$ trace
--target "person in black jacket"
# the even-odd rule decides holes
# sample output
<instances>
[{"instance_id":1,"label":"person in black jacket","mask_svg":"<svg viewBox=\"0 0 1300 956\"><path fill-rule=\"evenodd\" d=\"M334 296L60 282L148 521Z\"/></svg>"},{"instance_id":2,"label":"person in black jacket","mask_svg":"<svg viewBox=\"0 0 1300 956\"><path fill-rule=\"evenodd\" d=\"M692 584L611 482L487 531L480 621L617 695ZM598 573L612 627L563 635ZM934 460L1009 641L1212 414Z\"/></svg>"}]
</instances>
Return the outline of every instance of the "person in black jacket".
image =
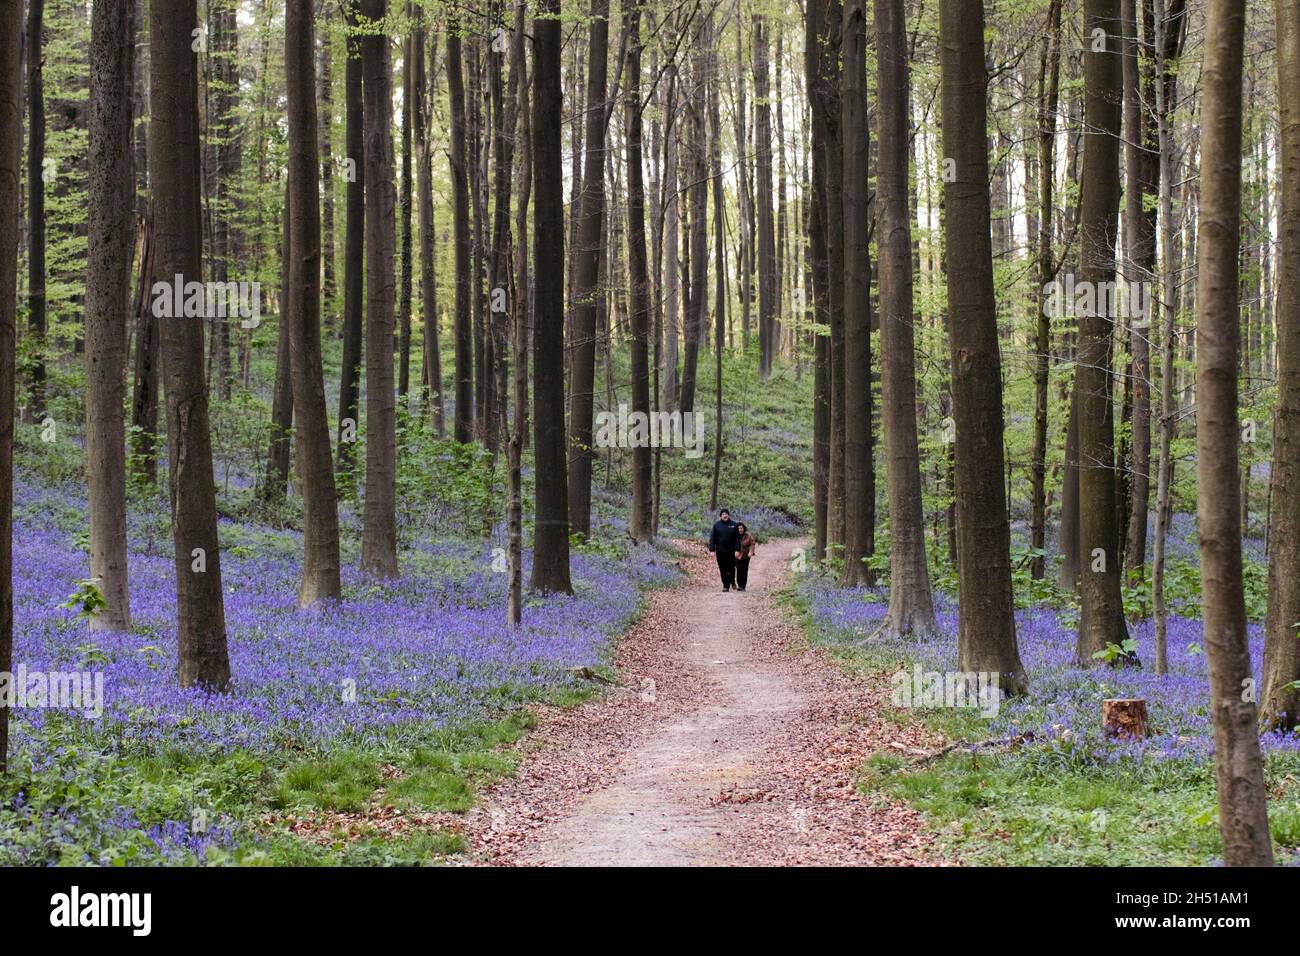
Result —
<instances>
[{"instance_id":1,"label":"person in black jacket","mask_svg":"<svg viewBox=\"0 0 1300 956\"><path fill-rule=\"evenodd\" d=\"M730 514L726 508L720 512L719 518L712 527L708 546L710 552L715 552L724 591L729 591L735 583L735 554L737 547L736 524L731 521Z\"/></svg>"}]
</instances>

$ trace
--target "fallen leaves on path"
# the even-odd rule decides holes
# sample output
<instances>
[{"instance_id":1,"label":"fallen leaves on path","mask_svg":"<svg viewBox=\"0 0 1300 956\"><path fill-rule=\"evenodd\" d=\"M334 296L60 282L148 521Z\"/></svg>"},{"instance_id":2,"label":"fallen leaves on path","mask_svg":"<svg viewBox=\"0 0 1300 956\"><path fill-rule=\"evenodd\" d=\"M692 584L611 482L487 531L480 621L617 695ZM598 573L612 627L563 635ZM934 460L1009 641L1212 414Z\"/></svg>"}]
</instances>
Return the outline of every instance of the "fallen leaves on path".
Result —
<instances>
[{"instance_id":1,"label":"fallen leaves on path","mask_svg":"<svg viewBox=\"0 0 1300 956\"><path fill-rule=\"evenodd\" d=\"M889 687L884 675L847 674L819 649L811 647L771 599L788 571L780 558L754 563L749 591L721 594L712 561L693 544L682 545L697 552L683 561L690 578L681 586L651 594L645 614L616 647L617 687L576 709L538 708L538 729L515 745L525 754L515 777L495 784L463 822L470 849L465 862L504 865L568 864L903 865L943 863L920 816L907 806L859 790L855 782L862 763L876 751L930 749L938 743L921 729L887 719ZM771 542L766 554L785 554L791 542Z\"/></svg>"}]
</instances>

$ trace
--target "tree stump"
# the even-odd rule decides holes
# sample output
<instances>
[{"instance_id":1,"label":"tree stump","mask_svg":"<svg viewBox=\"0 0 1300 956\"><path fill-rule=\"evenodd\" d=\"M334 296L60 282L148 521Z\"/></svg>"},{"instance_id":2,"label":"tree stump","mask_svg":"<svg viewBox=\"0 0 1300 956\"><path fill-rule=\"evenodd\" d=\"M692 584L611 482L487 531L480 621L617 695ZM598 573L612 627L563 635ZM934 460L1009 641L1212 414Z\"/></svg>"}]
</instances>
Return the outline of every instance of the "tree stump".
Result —
<instances>
[{"instance_id":1,"label":"tree stump","mask_svg":"<svg viewBox=\"0 0 1300 956\"><path fill-rule=\"evenodd\" d=\"M1102 703L1102 719L1104 731L1108 737L1138 740L1145 739L1148 733L1148 717L1145 699L1105 699Z\"/></svg>"}]
</instances>

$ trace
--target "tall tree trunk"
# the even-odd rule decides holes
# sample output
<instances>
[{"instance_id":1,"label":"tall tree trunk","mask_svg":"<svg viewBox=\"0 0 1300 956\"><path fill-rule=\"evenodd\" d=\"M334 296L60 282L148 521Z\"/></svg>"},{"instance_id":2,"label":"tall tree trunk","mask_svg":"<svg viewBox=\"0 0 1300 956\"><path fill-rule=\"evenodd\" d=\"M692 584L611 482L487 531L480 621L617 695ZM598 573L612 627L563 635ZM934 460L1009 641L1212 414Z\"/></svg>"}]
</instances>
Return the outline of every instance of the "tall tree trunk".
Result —
<instances>
[{"instance_id":1,"label":"tall tree trunk","mask_svg":"<svg viewBox=\"0 0 1300 956\"><path fill-rule=\"evenodd\" d=\"M925 548L923 504L918 445L913 315L911 218L908 192L909 72L904 0L875 0L878 76L878 143L877 200L880 277L880 331L882 362L882 397L889 493L890 533L890 602L881 633L891 637L926 637L937 633Z\"/></svg>"},{"instance_id":2,"label":"tall tree trunk","mask_svg":"<svg viewBox=\"0 0 1300 956\"><path fill-rule=\"evenodd\" d=\"M680 273L679 268L681 205L678 193L679 127L676 91L678 78L675 64L670 64L666 72L668 91L666 101L664 139L665 145L662 221L664 225L662 298L664 306L662 361L655 362L662 372L661 408L669 411L678 407L678 345L680 330Z\"/></svg>"},{"instance_id":3,"label":"tall tree trunk","mask_svg":"<svg viewBox=\"0 0 1300 956\"><path fill-rule=\"evenodd\" d=\"M1045 574L1047 492L1046 483L1046 463L1048 436L1049 377L1051 356L1051 332L1045 291L1055 276L1052 246L1054 211L1056 116L1059 100L1060 56L1062 0L1052 0L1048 13L1047 36L1044 40L1039 72L1037 157L1038 163L1038 227L1036 261L1038 286L1034 354L1035 401L1033 443L1031 453L1031 513L1030 548L1035 553L1031 560L1031 576L1041 580Z\"/></svg>"},{"instance_id":4,"label":"tall tree trunk","mask_svg":"<svg viewBox=\"0 0 1300 956\"><path fill-rule=\"evenodd\" d=\"M844 584L874 583L874 575L864 562L874 551L875 483L873 455L873 411L871 369L871 270L868 196L869 176L869 132L866 115L866 0L847 0L842 38L841 115L843 160L844 284L845 407L844 474L845 501ZM910 317L910 301L906 313Z\"/></svg>"},{"instance_id":5,"label":"tall tree trunk","mask_svg":"<svg viewBox=\"0 0 1300 956\"><path fill-rule=\"evenodd\" d=\"M753 16L753 55L755 120L754 161L757 184L756 197L757 250L759 297L759 377L766 379L770 373L775 350L772 341L776 314L775 251L772 199L772 166L769 71L769 47L767 18L757 12Z\"/></svg>"},{"instance_id":6,"label":"tall tree trunk","mask_svg":"<svg viewBox=\"0 0 1300 956\"><path fill-rule=\"evenodd\" d=\"M225 692L230 682L208 412L208 390L204 367L204 324L176 317L159 322L170 453L170 485L178 615L178 675L181 686ZM151 44L150 146L157 248L157 274L178 281L202 281L197 61L190 46L197 19L195 0L153 0L150 6Z\"/></svg>"},{"instance_id":7,"label":"tall tree trunk","mask_svg":"<svg viewBox=\"0 0 1300 956\"><path fill-rule=\"evenodd\" d=\"M337 323L335 243L333 129L334 115L332 52L328 24L332 5L325 0L321 0L320 17L326 25L319 42L318 93L318 129L320 165L320 177L322 185L322 240L323 274L321 297L325 328L337 331Z\"/></svg>"},{"instance_id":8,"label":"tall tree trunk","mask_svg":"<svg viewBox=\"0 0 1300 956\"><path fill-rule=\"evenodd\" d=\"M13 508L13 444L16 413L16 330L17 268L21 206L20 173L20 145L22 137L22 3L13 2L0 7L0 673L12 673L13 627L12 522ZM0 775L7 770L9 723L8 702L0 700Z\"/></svg>"},{"instance_id":9,"label":"tall tree trunk","mask_svg":"<svg viewBox=\"0 0 1300 956\"><path fill-rule=\"evenodd\" d=\"M812 199L808 224L809 255L812 277L814 317L819 329L830 323L830 265L827 216L828 195L827 182L827 111L822 101L822 64L825 28L823 4L819 0L811 0L807 6L805 34L805 70L811 117ZM815 525L815 557L820 560L826 557L830 535L829 508L831 397L830 338L820 332L815 335L814 373L813 446L813 469Z\"/></svg>"},{"instance_id":10,"label":"tall tree trunk","mask_svg":"<svg viewBox=\"0 0 1300 956\"><path fill-rule=\"evenodd\" d=\"M722 130L720 112L720 77L718 67L718 37L710 20L708 32L707 56L709 85L710 169L713 200L715 259L715 340L714 344L715 402L714 466L712 479L710 510L717 510L721 468L724 454L723 439L723 353L727 306L725 249L724 184L722 172Z\"/></svg>"},{"instance_id":11,"label":"tall tree trunk","mask_svg":"<svg viewBox=\"0 0 1300 956\"><path fill-rule=\"evenodd\" d=\"M845 278L845 236L843 216L843 185L844 181L840 97L839 93L842 10L840 0L824 0L824 49L820 59L819 100L825 115L826 198L825 215L828 251L828 293L830 340L830 384L829 389L830 411L828 492L828 543L841 558L846 538L845 528L846 364L844 300Z\"/></svg>"},{"instance_id":12,"label":"tall tree trunk","mask_svg":"<svg viewBox=\"0 0 1300 956\"><path fill-rule=\"evenodd\" d=\"M1124 29L1126 37L1124 61L1125 197L1124 219L1130 331L1132 414L1128 511L1124 566L1129 582L1140 583L1145 579L1151 460L1151 349L1150 296L1145 293L1152 288L1155 275L1157 250L1155 201L1159 177L1158 150L1148 108L1144 108L1153 89L1151 59L1141 39L1151 31L1139 28L1136 0L1124 0Z\"/></svg>"},{"instance_id":13,"label":"tall tree trunk","mask_svg":"<svg viewBox=\"0 0 1300 956\"><path fill-rule=\"evenodd\" d=\"M260 490L263 502L271 506L285 499L289 480L293 411L291 303L292 299L291 268L291 222L289 185L286 179L282 207L282 229L279 308L274 379L272 389L271 429L264 482Z\"/></svg>"},{"instance_id":14,"label":"tall tree trunk","mask_svg":"<svg viewBox=\"0 0 1300 956\"><path fill-rule=\"evenodd\" d=\"M599 283L599 260L603 242L605 196L604 191L606 91L609 21L609 0L592 0L589 28L589 62L587 70L585 160L576 231L578 248L573 251L572 260L575 265L573 319L570 363L568 489L570 531L584 538L590 534L595 357Z\"/></svg>"},{"instance_id":15,"label":"tall tree trunk","mask_svg":"<svg viewBox=\"0 0 1300 956\"><path fill-rule=\"evenodd\" d=\"M362 570L375 577L390 578L398 575L396 517L396 451L393 343L395 212L394 164L392 134L392 74L389 36L377 31L361 38L364 98L366 229L366 467L362 549ZM361 11L363 19L375 25L387 16L387 0L363 0Z\"/></svg>"},{"instance_id":16,"label":"tall tree trunk","mask_svg":"<svg viewBox=\"0 0 1300 956\"><path fill-rule=\"evenodd\" d=\"M403 88L401 145L402 159L399 204L401 257L398 315L399 358L397 394L399 403L404 403L410 387L410 361L412 326L412 299L414 274L413 251L413 195L414 191L412 146L413 142L412 128L414 115L415 85L413 35L405 37L402 72ZM412 0L407 0L405 13L408 24L413 19Z\"/></svg>"},{"instance_id":17,"label":"tall tree trunk","mask_svg":"<svg viewBox=\"0 0 1300 956\"><path fill-rule=\"evenodd\" d=\"M535 498L535 554L530 586L533 591L571 593L563 369L564 339L564 245L555 239L563 234L563 211L561 138L556 119L562 114L561 59L560 0L543 0L533 23L534 51L532 155L535 190L534 217L534 317L533 322Z\"/></svg>"},{"instance_id":18,"label":"tall tree trunk","mask_svg":"<svg viewBox=\"0 0 1300 956\"><path fill-rule=\"evenodd\" d=\"M232 264L236 261L234 245L235 182L239 167L238 135L235 116L238 103L238 76L236 64L238 53L236 13L234 0L213 0L209 5L208 19L213 39L209 84L213 113L209 130L213 155L213 191L210 220L213 280L222 283L231 281ZM216 393L223 399L229 399L234 376L231 355L230 323L225 317L217 317L212 324L214 339L210 347L215 359Z\"/></svg>"},{"instance_id":19,"label":"tall tree trunk","mask_svg":"<svg viewBox=\"0 0 1300 956\"><path fill-rule=\"evenodd\" d=\"M1027 679L1018 655L1011 581L1009 521L1005 494L1000 360L992 261L988 159L984 12L981 4L945 4L940 7L943 151L955 163L955 176L945 178L943 195L953 402L959 593L958 669L998 674L1002 691L1015 695L1026 687Z\"/></svg>"},{"instance_id":20,"label":"tall tree trunk","mask_svg":"<svg viewBox=\"0 0 1300 956\"><path fill-rule=\"evenodd\" d=\"M355 436L359 433L361 368L363 356L365 189L364 83L361 56L361 35L355 31L359 25L359 0L345 0L345 15L348 28L345 73L345 140L346 156L344 282L342 343L337 460L340 478L351 480L355 467Z\"/></svg>"},{"instance_id":21,"label":"tall tree trunk","mask_svg":"<svg viewBox=\"0 0 1300 956\"><path fill-rule=\"evenodd\" d=\"M425 30L422 12L414 39L415 126L417 173L417 199L420 226L419 239L420 283L424 360L423 383L425 400L431 409L432 423L439 438L445 434L444 406L441 393L441 364L439 338L437 291L434 266L435 246L435 232L432 193L432 159L429 141L429 119L431 92L428 87L425 53Z\"/></svg>"},{"instance_id":22,"label":"tall tree trunk","mask_svg":"<svg viewBox=\"0 0 1300 956\"><path fill-rule=\"evenodd\" d=\"M314 26L311 0L290 0L286 9L286 87L288 114L290 237L289 259L290 309L286 319L290 328L291 375L297 422L295 441L297 468L303 491L303 571L298 597L300 607L340 596L339 525L325 395L320 337L321 257L317 170L319 163L314 63Z\"/></svg>"},{"instance_id":23,"label":"tall tree trunk","mask_svg":"<svg viewBox=\"0 0 1300 956\"><path fill-rule=\"evenodd\" d=\"M1239 328L1239 257L1241 197L1242 71L1246 0L1210 0L1207 13L1203 92L1197 309L1197 481L1205 646L1210 679L1216 777L1224 862L1229 866L1271 866L1273 858L1254 692L1243 587L1238 474L1239 424L1238 420Z\"/></svg>"},{"instance_id":24,"label":"tall tree trunk","mask_svg":"<svg viewBox=\"0 0 1300 956\"><path fill-rule=\"evenodd\" d=\"M645 191L642 166L641 41L641 15L645 0L630 0L627 8L629 45L625 66L624 120L626 141L628 224L628 257L630 280L630 325L629 358L631 381L632 411L649 415L651 410L649 355L650 318L649 279L645 242ZM629 530L630 536L640 544L653 539L652 489L652 457L649 443L638 443L633 450L632 481L632 512Z\"/></svg>"},{"instance_id":25,"label":"tall tree trunk","mask_svg":"<svg viewBox=\"0 0 1300 956\"><path fill-rule=\"evenodd\" d=\"M1272 525L1269 538L1269 603L1265 642L1262 717L1265 727L1292 729L1300 722L1300 641L1296 624L1300 619L1300 7L1282 0L1276 0L1275 7L1280 110L1281 176L1279 221L1280 249L1277 266L1276 340L1278 395L1275 413L1271 478Z\"/></svg>"},{"instance_id":26,"label":"tall tree trunk","mask_svg":"<svg viewBox=\"0 0 1300 956\"><path fill-rule=\"evenodd\" d=\"M47 175L45 160L46 132L43 75L44 57L42 36L44 0L29 0L26 47L28 98L28 325L31 336L29 367L29 417L35 421L44 418L46 410L46 393L45 340L47 331L45 182Z\"/></svg>"},{"instance_id":27,"label":"tall tree trunk","mask_svg":"<svg viewBox=\"0 0 1300 956\"><path fill-rule=\"evenodd\" d=\"M159 342L160 335L159 320L153 313L150 291L153 283L154 241L152 214L147 212L139 227L141 251L138 264L133 309L135 320L135 351L133 371L131 448L131 469L133 480L153 486L157 480L158 419L160 365Z\"/></svg>"},{"instance_id":28,"label":"tall tree trunk","mask_svg":"<svg viewBox=\"0 0 1300 956\"><path fill-rule=\"evenodd\" d=\"M454 438L457 442L470 443L474 435L473 417L474 393L471 305L469 187L467 170L465 97L462 59L461 24L458 17L449 21L446 44L446 67L451 120L450 158L454 203L455 287L455 309L453 325L455 358Z\"/></svg>"},{"instance_id":29,"label":"tall tree trunk","mask_svg":"<svg viewBox=\"0 0 1300 956\"><path fill-rule=\"evenodd\" d=\"M707 81L703 50L709 22L705 17L694 37L694 47L691 88L687 104L690 126L690 136L686 151L689 181L686 190L690 211L687 266L689 270L689 295L686 299L683 364L679 406L683 414L694 411L700 347L706 325L708 300L707 277L707 197L708 175L707 132L705 93Z\"/></svg>"},{"instance_id":30,"label":"tall tree trunk","mask_svg":"<svg viewBox=\"0 0 1300 956\"><path fill-rule=\"evenodd\" d=\"M515 75L519 77L515 92L515 108L518 114L520 129L518 172L519 186L515 217L515 233L520 240L515 252L515 294L512 313L511 364L513 375L513 422L508 441L508 502L507 506L508 554L507 622L516 626L522 619L523 593L523 552L522 451L528 427L528 334L529 312L527 244L524 240L531 187L531 127L528 97L529 81L524 53L523 4L517 8L515 33L512 42L512 86Z\"/></svg>"},{"instance_id":31,"label":"tall tree trunk","mask_svg":"<svg viewBox=\"0 0 1300 956\"><path fill-rule=\"evenodd\" d=\"M1128 635L1122 607L1121 564L1116 505L1116 478L1111 382L1115 315L1105 309L1106 296L1097 295L1095 307L1080 314L1075 386L1077 401L1079 448L1080 578L1081 616L1076 645L1076 663L1083 667L1095 663L1094 655L1113 645L1122 647ZM1119 150L1122 95L1119 0L1087 0L1085 7L1085 37L1104 30L1105 48L1098 51L1091 40L1085 51L1085 125L1092 133L1085 138L1080 222L1081 238L1081 278L1099 293L1114 283L1119 197ZM1136 655L1126 652L1120 659L1136 664Z\"/></svg>"},{"instance_id":32,"label":"tall tree trunk","mask_svg":"<svg viewBox=\"0 0 1300 956\"><path fill-rule=\"evenodd\" d=\"M132 249L126 239L133 231L134 210L130 89L132 84L133 36L131 0L102 0L92 7L90 62L92 66L89 115L87 264L86 281L86 452L90 526L91 576L97 579L106 604L90 621L92 628L123 631L131 628L127 567L126 482L124 400L128 333L126 308Z\"/></svg>"}]
</instances>

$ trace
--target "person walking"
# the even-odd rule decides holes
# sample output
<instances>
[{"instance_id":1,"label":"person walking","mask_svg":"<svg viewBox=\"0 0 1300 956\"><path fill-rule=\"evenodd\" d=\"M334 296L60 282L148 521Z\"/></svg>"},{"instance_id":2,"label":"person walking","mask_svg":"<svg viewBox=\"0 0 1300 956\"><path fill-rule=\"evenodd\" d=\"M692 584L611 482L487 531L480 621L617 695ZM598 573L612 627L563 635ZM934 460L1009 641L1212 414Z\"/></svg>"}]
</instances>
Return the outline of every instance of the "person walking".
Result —
<instances>
[{"instance_id":1,"label":"person walking","mask_svg":"<svg viewBox=\"0 0 1300 956\"><path fill-rule=\"evenodd\" d=\"M736 589L742 592L746 590L750 559L756 554L756 541L749 533L745 524L741 522L736 525L735 578Z\"/></svg>"},{"instance_id":2,"label":"person walking","mask_svg":"<svg viewBox=\"0 0 1300 956\"><path fill-rule=\"evenodd\" d=\"M729 591L735 583L735 556L737 549L736 524L732 522L728 509L722 509L717 520L712 527L708 544L709 552L715 553L724 592Z\"/></svg>"}]
</instances>

